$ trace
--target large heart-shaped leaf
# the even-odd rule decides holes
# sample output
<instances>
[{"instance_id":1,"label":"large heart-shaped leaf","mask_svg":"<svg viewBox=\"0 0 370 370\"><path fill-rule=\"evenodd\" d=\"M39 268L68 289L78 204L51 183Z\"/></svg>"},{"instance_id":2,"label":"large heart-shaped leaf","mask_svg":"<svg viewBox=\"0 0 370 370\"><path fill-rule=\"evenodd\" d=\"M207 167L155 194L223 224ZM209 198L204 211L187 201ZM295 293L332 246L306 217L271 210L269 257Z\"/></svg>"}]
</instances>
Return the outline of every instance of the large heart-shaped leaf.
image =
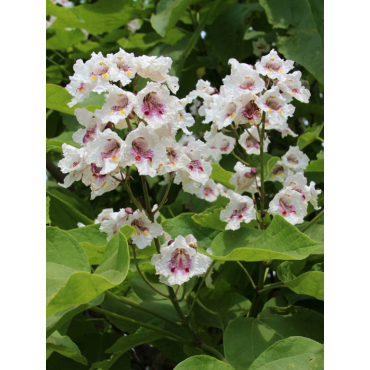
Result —
<instances>
[{"instance_id":1,"label":"large heart-shaped leaf","mask_svg":"<svg viewBox=\"0 0 370 370\"><path fill-rule=\"evenodd\" d=\"M233 173L225 170L218 164L212 164L212 168L213 168L210 178L221 184L227 188L230 189L235 190L234 186L230 184L229 180L230 180Z\"/></svg>"},{"instance_id":2,"label":"large heart-shaped leaf","mask_svg":"<svg viewBox=\"0 0 370 370\"><path fill-rule=\"evenodd\" d=\"M110 240L105 251L100 265L92 275L90 271L90 266L86 255L82 248L73 237L66 232L55 228L47 228L47 261L48 265L47 272L47 295L48 299L47 308L47 316L70 307L87 303L105 291L121 283L127 275L130 260L127 241L124 235L120 232ZM125 225L126 228L130 228L134 231L133 227Z\"/></svg>"},{"instance_id":3,"label":"large heart-shaped leaf","mask_svg":"<svg viewBox=\"0 0 370 370\"><path fill-rule=\"evenodd\" d=\"M216 260L239 261L261 261L270 259L289 260L300 260L306 258L316 249L322 245L322 243L315 242L302 233L295 227L288 222L281 216L277 215L265 232L258 230L246 228L241 228L235 231L228 230L217 235L213 241L211 247L213 254L211 257Z\"/></svg>"},{"instance_id":4,"label":"large heart-shaped leaf","mask_svg":"<svg viewBox=\"0 0 370 370\"><path fill-rule=\"evenodd\" d=\"M257 318L239 318L235 320L227 327L224 337L224 348L226 358L236 370L245 370L249 369L252 363L268 348L276 342L294 335L298 335L310 338L319 342L323 342L323 316L315 311L300 307L291 306L286 308L274 307L270 307L261 312Z\"/></svg>"},{"instance_id":5,"label":"large heart-shaped leaf","mask_svg":"<svg viewBox=\"0 0 370 370\"><path fill-rule=\"evenodd\" d=\"M277 370L295 368L301 370L324 370L324 346L316 341L306 338L297 336L293 336L277 342L270 347L257 358L251 365L250 370Z\"/></svg>"}]
</instances>

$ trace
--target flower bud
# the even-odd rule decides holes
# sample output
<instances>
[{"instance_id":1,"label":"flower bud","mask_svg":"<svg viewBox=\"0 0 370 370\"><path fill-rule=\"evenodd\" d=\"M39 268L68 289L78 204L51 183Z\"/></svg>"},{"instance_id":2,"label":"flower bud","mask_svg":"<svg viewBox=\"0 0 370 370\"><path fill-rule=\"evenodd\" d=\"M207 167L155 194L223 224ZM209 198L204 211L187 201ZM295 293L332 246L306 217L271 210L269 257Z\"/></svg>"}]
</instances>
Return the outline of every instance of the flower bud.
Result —
<instances>
[{"instance_id":1,"label":"flower bud","mask_svg":"<svg viewBox=\"0 0 370 370\"><path fill-rule=\"evenodd\" d=\"M256 175L258 171L257 168L253 167L252 167L250 172L254 175Z\"/></svg>"},{"instance_id":2,"label":"flower bud","mask_svg":"<svg viewBox=\"0 0 370 370\"><path fill-rule=\"evenodd\" d=\"M167 246L170 246L173 242L174 244L174 241L176 240L172 239L168 241Z\"/></svg>"},{"instance_id":3,"label":"flower bud","mask_svg":"<svg viewBox=\"0 0 370 370\"><path fill-rule=\"evenodd\" d=\"M113 123L109 121L106 125L105 128L105 129L109 129L107 128L111 129L113 127Z\"/></svg>"},{"instance_id":4,"label":"flower bud","mask_svg":"<svg viewBox=\"0 0 370 370\"><path fill-rule=\"evenodd\" d=\"M265 211L261 211L261 217L265 217L266 216L266 212Z\"/></svg>"},{"instance_id":5,"label":"flower bud","mask_svg":"<svg viewBox=\"0 0 370 370\"><path fill-rule=\"evenodd\" d=\"M133 214L133 211L131 207L127 207L126 209L125 207L125 212L128 214Z\"/></svg>"}]
</instances>

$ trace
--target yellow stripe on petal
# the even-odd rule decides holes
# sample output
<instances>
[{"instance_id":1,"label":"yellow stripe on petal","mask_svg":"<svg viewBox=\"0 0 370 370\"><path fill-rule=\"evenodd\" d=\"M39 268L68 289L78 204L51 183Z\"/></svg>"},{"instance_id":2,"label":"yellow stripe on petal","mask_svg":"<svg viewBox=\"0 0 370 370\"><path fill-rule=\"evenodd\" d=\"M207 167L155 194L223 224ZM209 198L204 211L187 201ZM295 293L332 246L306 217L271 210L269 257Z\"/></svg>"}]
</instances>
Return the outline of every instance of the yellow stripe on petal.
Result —
<instances>
[{"instance_id":1,"label":"yellow stripe on petal","mask_svg":"<svg viewBox=\"0 0 370 370\"><path fill-rule=\"evenodd\" d=\"M236 115L234 113L230 115L230 118L232 118Z\"/></svg>"},{"instance_id":2,"label":"yellow stripe on petal","mask_svg":"<svg viewBox=\"0 0 370 370\"><path fill-rule=\"evenodd\" d=\"M148 232L146 231L142 232L147 235L148 235Z\"/></svg>"},{"instance_id":3,"label":"yellow stripe on petal","mask_svg":"<svg viewBox=\"0 0 370 370\"><path fill-rule=\"evenodd\" d=\"M90 78L94 81L96 80L96 76L94 75Z\"/></svg>"},{"instance_id":4,"label":"yellow stripe on petal","mask_svg":"<svg viewBox=\"0 0 370 370\"><path fill-rule=\"evenodd\" d=\"M125 114L125 111L123 110L120 111L121 114Z\"/></svg>"},{"instance_id":5,"label":"yellow stripe on petal","mask_svg":"<svg viewBox=\"0 0 370 370\"><path fill-rule=\"evenodd\" d=\"M108 74L104 74L103 76L106 80L108 78Z\"/></svg>"},{"instance_id":6,"label":"yellow stripe on petal","mask_svg":"<svg viewBox=\"0 0 370 370\"><path fill-rule=\"evenodd\" d=\"M109 115L113 114L115 111L111 110L113 111L110 111Z\"/></svg>"},{"instance_id":7,"label":"yellow stripe on petal","mask_svg":"<svg viewBox=\"0 0 370 370\"><path fill-rule=\"evenodd\" d=\"M126 73L128 75L132 74L130 73L132 72L128 70Z\"/></svg>"},{"instance_id":8,"label":"yellow stripe on petal","mask_svg":"<svg viewBox=\"0 0 370 370\"><path fill-rule=\"evenodd\" d=\"M282 110L280 109L279 108L279 113L282 114L283 114Z\"/></svg>"}]
</instances>

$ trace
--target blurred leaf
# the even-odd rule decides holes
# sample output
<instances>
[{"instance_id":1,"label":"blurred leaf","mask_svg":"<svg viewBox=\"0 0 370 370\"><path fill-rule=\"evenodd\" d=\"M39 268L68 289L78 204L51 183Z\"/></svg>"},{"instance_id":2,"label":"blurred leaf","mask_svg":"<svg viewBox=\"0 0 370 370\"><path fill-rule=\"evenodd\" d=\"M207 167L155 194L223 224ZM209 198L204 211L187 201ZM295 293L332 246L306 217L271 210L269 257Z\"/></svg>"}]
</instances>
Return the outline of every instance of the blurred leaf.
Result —
<instances>
[{"instance_id":1,"label":"blurred leaf","mask_svg":"<svg viewBox=\"0 0 370 370\"><path fill-rule=\"evenodd\" d=\"M234 370L231 366L221 361L209 356L203 355L199 355L197 356L193 356L187 359L176 366L173 370L187 370L191 369L198 370Z\"/></svg>"},{"instance_id":2,"label":"blurred leaf","mask_svg":"<svg viewBox=\"0 0 370 370\"><path fill-rule=\"evenodd\" d=\"M225 332L224 339L225 357L236 370L244 370L249 369L251 365L263 352L277 341L296 335L309 338L321 342L324 340L323 329L323 316L315 311L300 307L290 306L285 308L275 307L270 307L261 312L257 318L239 318L230 323Z\"/></svg>"},{"instance_id":3,"label":"blurred leaf","mask_svg":"<svg viewBox=\"0 0 370 370\"><path fill-rule=\"evenodd\" d=\"M252 45L248 43L249 47L247 49L247 45L244 41L244 37L246 30L250 25L250 19L255 12L262 12L263 10L261 6L257 3L251 3L247 4L236 4L227 9L224 13L220 14L210 27L209 26L207 37L213 47L213 51L222 62L227 66L229 58L234 58L241 61L250 54L252 53Z\"/></svg>"},{"instance_id":4,"label":"blurred leaf","mask_svg":"<svg viewBox=\"0 0 370 370\"><path fill-rule=\"evenodd\" d=\"M302 274L298 276L295 276L291 262L287 261L279 265L277 272L279 278L285 285L298 294L303 294L312 296L320 300L324 300L324 273L320 271L309 271Z\"/></svg>"},{"instance_id":5,"label":"blurred leaf","mask_svg":"<svg viewBox=\"0 0 370 370\"><path fill-rule=\"evenodd\" d=\"M52 221L50 221L49 213L50 201L50 197L47 196L46 199L46 224L48 224Z\"/></svg>"},{"instance_id":6,"label":"blurred leaf","mask_svg":"<svg viewBox=\"0 0 370 370\"><path fill-rule=\"evenodd\" d=\"M85 35L83 33L80 29L57 29L52 37L48 38L46 42L46 49L57 50L65 50L77 43L85 39Z\"/></svg>"},{"instance_id":7,"label":"blurred leaf","mask_svg":"<svg viewBox=\"0 0 370 370\"><path fill-rule=\"evenodd\" d=\"M324 45L323 41L324 35L324 0L282 0L278 2L274 0L259 0L266 12L269 22L276 28L287 29L286 36L279 36L277 45L279 50L287 59L291 59L305 67L322 84L324 84Z\"/></svg>"},{"instance_id":8,"label":"blurred leaf","mask_svg":"<svg viewBox=\"0 0 370 370\"><path fill-rule=\"evenodd\" d=\"M264 369L274 370L291 368L293 366L301 370L312 370L310 369L320 370L324 370L324 346L310 339L296 336L291 337L277 342L270 347L264 352L254 361L249 369L251 370Z\"/></svg>"},{"instance_id":9,"label":"blurred leaf","mask_svg":"<svg viewBox=\"0 0 370 370\"><path fill-rule=\"evenodd\" d=\"M60 84L62 81L63 76L61 70L57 66L53 65L47 68L46 69L46 83L49 84Z\"/></svg>"},{"instance_id":10,"label":"blurred leaf","mask_svg":"<svg viewBox=\"0 0 370 370\"><path fill-rule=\"evenodd\" d=\"M247 29L247 30L244 35L244 40L251 40L265 35L265 32L263 31L256 31Z\"/></svg>"},{"instance_id":11,"label":"blurred leaf","mask_svg":"<svg viewBox=\"0 0 370 370\"><path fill-rule=\"evenodd\" d=\"M80 351L76 344L67 336L61 336L56 330L52 335L47 338L46 343L48 348L61 354L62 355L67 357L82 364L87 365L87 359L83 356L82 356Z\"/></svg>"},{"instance_id":12,"label":"blurred leaf","mask_svg":"<svg viewBox=\"0 0 370 370\"><path fill-rule=\"evenodd\" d=\"M324 170L324 159L317 159L319 160L312 161L307 167L305 171L306 172L323 172Z\"/></svg>"},{"instance_id":13,"label":"blurred leaf","mask_svg":"<svg viewBox=\"0 0 370 370\"><path fill-rule=\"evenodd\" d=\"M50 202L49 213L52 224L61 228L62 229L71 229L76 227L78 222L88 225L94 222L86 216L77 209L69 201L68 203L68 198L64 197L64 199L58 196L58 192L53 192L47 191L47 194L50 198Z\"/></svg>"},{"instance_id":14,"label":"blurred leaf","mask_svg":"<svg viewBox=\"0 0 370 370\"><path fill-rule=\"evenodd\" d=\"M151 16L151 23L154 30L160 35L164 37L169 30L173 28L183 13L191 2L191 0L160 0L157 5L157 10L156 14Z\"/></svg>"},{"instance_id":15,"label":"blurred leaf","mask_svg":"<svg viewBox=\"0 0 370 370\"><path fill-rule=\"evenodd\" d=\"M111 288L121 283L127 275L130 261L127 242L126 239L121 232L113 237L109 242L103 256L101 263L92 275L90 272L90 266L88 262L87 257L81 247L76 240L63 231L55 228L47 228L47 260L49 269L47 273L49 286L48 290L47 316L70 307L88 302L96 297L106 290ZM78 269L74 268L73 255L78 255ZM61 250L64 251L61 257Z\"/></svg>"},{"instance_id":16,"label":"blurred leaf","mask_svg":"<svg viewBox=\"0 0 370 370\"><path fill-rule=\"evenodd\" d=\"M209 229L211 228L202 227L198 224L192 219L193 213L184 213L176 217L162 222L163 229L174 239L179 235L185 237L190 234L191 234L197 239L198 245L204 248L207 248L211 245L212 241L219 232L219 230Z\"/></svg>"},{"instance_id":17,"label":"blurred leaf","mask_svg":"<svg viewBox=\"0 0 370 370\"><path fill-rule=\"evenodd\" d=\"M297 145L298 145L300 150L302 150L307 146L317 139L322 131L323 125L318 125L320 126L315 126L307 129L303 134L298 137Z\"/></svg>"},{"instance_id":18,"label":"blurred leaf","mask_svg":"<svg viewBox=\"0 0 370 370\"><path fill-rule=\"evenodd\" d=\"M213 168L210 178L221 184L229 189L235 190L234 186L230 184L229 180L230 180L233 173L225 170L218 164L212 164L212 168Z\"/></svg>"},{"instance_id":19,"label":"blurred leaf","mask_svg":"<svg viewBox=\"0 0 370 370\"><path fill-rule=\"evenodd\" d=\"M67 104L71 101L72 96L68 93L66 89L58 85L46 84L46 106L48 109L52 109L72 115L74 115L75 108L69 108ZM51 3L50 0L47 1Z\"/></svg>"},{"instance_id":20,"label":"blurred leaf","mask_svg":"<svg viewBox=\"0 0 370 370\"><path fill-rule=\"evenodd\" d=\"M56 151L62 153L62 145L65 143L69 145L73 146L80 149L80 145L74 142L72 138L73 132L71 131L69 132L64 132L60 135L57 137L50 139L46 138L46 152L50 151L51 150Z\"/></svg>"},{"instance_id":21,"label":"blurred leaf","mask_svg":"<svg viewBox=\"0 0 370 370\"><path fill-rule=\"evenodd\" d=\"M211 257L215 260L238 261L262 261L271 259L286 260L300 260L307 257L322 244L313 241L299 231L282 217L277 214L273 219L266 231L256 230L258 229L241 228L235 231L229 230L223 232L217 235L213 241L211 247L213 254Z\"/></svg>"}]
</instances>

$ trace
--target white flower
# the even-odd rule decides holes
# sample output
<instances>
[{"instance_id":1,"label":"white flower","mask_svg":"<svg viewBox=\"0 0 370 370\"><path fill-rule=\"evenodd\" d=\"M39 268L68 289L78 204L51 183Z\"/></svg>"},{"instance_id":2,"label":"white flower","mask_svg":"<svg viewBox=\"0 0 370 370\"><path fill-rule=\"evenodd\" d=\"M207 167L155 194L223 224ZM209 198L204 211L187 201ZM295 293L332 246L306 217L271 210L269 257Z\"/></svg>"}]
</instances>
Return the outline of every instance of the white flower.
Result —
<instances>
[{"instance_id":1,"label":"white flower","mask_svg":"<svg viewBox=\"0 0 370 370\"><path fill-rule=\"evenodd\" d=\"M226 187L219 183L217 183L216 186L218 190L220 195L224 197L229 198L229 196L228 189Z\"/></svg>"},{"instance_id":2,"label":"white flower","mask_svg":"<svg viewBox=\"0 0 370 370\"><path fill-rule=\"evenodd\" d=\"M119 168L120 162L123 155L125 144L121 138L114 132L107 128L102 134L99 130L95 138L95 139L87 144L88 155L87 159L87 163L95 163L97 166L102 168L99 174L104 175Z\"/></svg>"},{"instance_id":3,"label":"white flower","mask_svg":"<svg viewBox=\"0 0 370 370\"><path fill-rule=\"evenodd\" d=\"M166 57L160 56L161 57L152 56L148 56L144 55L136 58L135 61L135 67L136 65L138 75L144 78L149 78L154 81L164 83L162 82L166 82L170 90L175 94L179 88L178 81L178 77L168 75L168 71L170 70L172 64L172 60L170 57Z\"/></svg>"},{"instance_id":4,"label":"white flower","mask_svg":"<svg viewBox=\"0 0 370 370\"><path fill-rule=\"evenodd\" d=\"M91 200L98 196L115 189L120 183L119 181L115 180L112 176L116 177L122 181L124 180L124 175L121 175L118 169L108 174L101 174L102 167L97 167L95 163L94 162L83 171L82 181L86 186L90 186L91 190Z\"/></svg>"},{"instance_id":5,"label":"white flower","mask_svg":"<svg viewBox=\"0 0 370 370\"><path fill-rule=\"evenodd\" d=\"M303 218L307 215L307 202L304 201L301 194L289 187L283 189L274 197L269 206L268 213L272 215L276 215L278 214L282 216L289 222L294 225L298 224L303 222Z\"/></svg>"},{"instance_id":6,"label":"white flower","mask_svg":"<svg viewBox=\"0 0 370 370\"><path fill-rule=\"evenodd\" d=\"M183 188L184 192L190 193L191 194L195 194L198 192L202 185L200 182L196 181L191 178L190 177L189 171L182 170L178 170L175 178L173 183L178 184L182 183Z\"/></svg>"},{"instance_id":7,"label":"white flower","mask_svg":"<svg viewBox=\"0 0 370 370\"><path fill-rule=\"evenodd\" d=\"M164 147L160 143L159 137L151 127L143 125L145 123L140 122L139 126L134 130L129 133L125 141L126 144L125 149L124 158L122 161L122 166L130 166L135 163L140 175L148 175L152 177L155 177L159 168L165 164L167 160L166 151Z\"/></svg>"},{"instance_id":8,"label":"white flower","mask_svg":"<svg viewBox=\"0 0 370 370\"><path fill-rule=\"evenodd\" d=\"M263 54L267 53L270 49L270 45L266 43L265 39L263 37L259 37L257 41L252 41L253 49L253 53L258 57L259 57Z\"/></svg>"},{"instance_id":9,"label":"white flower","mask_svg":"<svg viewBox=\"0 0 370 370\"><path fill-rule=\"evenodd\" d=\"M265 83L263 79L259 75L259 73L254 70L252 66L244 63L240 63L235 59L230 59L228 64L231 64L231 76L226 76L223 80L225 87L231 87L243 92L250 92L256 94L262 91L265 87Z\"/></svg>"},{"instance_id":10,"label":"white flower","mask_svg":"<svg viewBox=\"0 0 370 370\"><path fill-rule=\"evenodd\" d=\"M86 169L87 165L85 161L86 149L82 148L79 149L70 145L63 143L62 147L63 153L64 158L59 161L58 165L60 168L62 173L69 173L64 179L64 184L59 183L60 186L67 188L72 185L73 182L81 179L83 171Z\"/></svg>"},{"instance_id":11,"label":"white flower","mask_svg":"<svg viewBox=\"0 0 370 370\"><path fill-rule=\"evenodd\" d=\"M302 74L300 71L296 71L291 74L286 75L276 84L283 93L282 95L286 100L288 104L293 98L293 97L300 101L304 103L308 103L311 95L310 91L303 86L300 79L301 79Z\"/></svg>"},{"instance_id":12,"label":"white flower","mask_svg":"<svg viewBox=\"0 0 370 370\"><path fill-rule=\"evenodd\" d=\"M197 252L197 245L196 240L192 235L188 235L186 238L179 236L174 240L170 240L161 246L160 254L153 255L151 262L155 267L157 275L160 275L159 281L170 286L180 285L190 280L194 276L198 276L204 274L208 269L213 260L209 257L201 254Z\"/></svg>"},{"instance_id":13,"label":"white flower","mask_svg":"<svg viewBox=\"0 0 370 370\"><path fill-rule=\"evenodd\" d=\"M97 224L101 223L106 220L109 220L113 214L114 213L113 208L108 208L110 209L104 209L97 217L97 219L95 219L94 223Z\"/></svg>"},{"instance_id":14,"label":"white flower","mask_svg":"<svg viewBox=\"0 0 370 370\"><path fill-rule=\"evenodd\" d=\"M192 100L197 99L195 98L200 97L205 100L209 99L211 95L218 91L214 88L210 86L210 82L199 79L196 85L196 90L191 91L188 95L188 97Z\"/></svg>"},{"instance_id":15,"label":"white flower","mask_svg":"<svg viewBox=\"0 0 370 370\"><path fill-rule=\"evenodd\" d=\"M180 169L185 169L190 162L191 161L188 156L184 152L183 147L179 145L176 141L171 138L165 138L161 140L161 145L165 148L166 152L166 160L160 168L158 172L159 175L163 175L163 174L176 171Z\"/></svg>"},{"instance_id":16,"label":"white flower","mask_svg":"<svg viewBox=\"0 0 370 370\"><path fill-rule=\"evenodd\" d=\"M240 162L237 162L234 168L235 173L234 173L229 181L231 184L235 186L235 192L241 194L246 191L253 194L257 192L257 185L261 186L260 178L256 176L257 172L257 169L253 167L251 168L244 165Z\"/></svg>"},{"instance_id":17,"label":"white flower","mask_svg":"<svg viewBox=\"0 0 370 370\"><path fill-rule=\"evenodd\" d=\"M271 171L269 175L269 180L273 182L275 181L282 182L286 179L288 175L289 169L282 161L278 161L275 165Z\"/></svg>"},{"instance_id":18,"label":"white flower","mask_svg":"<svg viewBox=\"0 0 370 370\"><path fill-rule=\"evenodd\" d=\"M201 157L206 149L206 144L199 140L195 140L192 136L187 145L184 149L185 154L189 157L190 163L186 167L186 169L189 174L189 178L200 183L203 185L207 182L212 172L212 166Z\"/></svg>"},{"instance_id":19,"label":"white flower","mask_svg":"<svg viewBox=\"0 0 370 370\"><path fill-rule=\"evenodd\" d=\"M132 209L130 208L125 208L127 209L122 209L121 208L119 212L114 212L110 213L108 218L101 221L101 225L99 229L101 232L105 232L107 235L107 241L109 241L114 235L118 234L120 228L128 223L129 217L131 213L132 215ZM127 214L126 210L130 210L129 214L128 212Z\"/></svg>"},{"instance_id":20,"label":"white flower","mask_svg":"<svg viewBox=\"0 0 370 370\"><path fill-rule=\"evenodd\" d=\"M229 126L233 122L235 117L239 114L241 107L239 99L234 97L233 94L230 93L225 96L219 95L214 95L213 100L210 104L209 108L205 112L206 117L204 123L212 122L216 123L219 129Z\"/></svg>"},{"instance_id":21,"label":"white flower","mask_svg":"<svg viewBox=\"0 0 370 370\"><path fill-rule=\"evenodd\" d=\"M153 82L148 82L146 87L137 94L137 104L134 109L138 117L144 120L154 129L160 128L168 119L174 119L178 111L182 109L182 107L178 100L175 96L171 96L169 91L166 86Z\"/></svg>"},{"instance_id":22,"label":"white flower","mask_svg":"<svg viewBox=\"0 0 370 370\"><path fill-rule=\"evenodd\" d=\"M197 116L198 112L198 108L200 107L201 103L199 99L195 99L191 106L189 108L190 112L194 117Z\"/></svg>"},{"instance_id":23,"label":"white flower","mask_svg":"<svg viewBox=\"0 0 370 370\"><path fill-rule=\"evenodd\" d=\"M106 101L102 107L102 109L95 112L96 116L100 118L104 124L110 122L116 124L125 119L129 115L133 108L136 103L136 96L130 92L121 89L115 85L111 85L108 89L108 94L105 95L105 99ZM123 125L126 126L121 128L127 127L126 123Z\"/></svg>"},{"instance_id":24,"label":"white flower","mask_svg":"<svg viewBox=\"0 0 370 370\"><path fill-rule=\"evenodd\" d=\"M229 191L230 201L224 210L221 211L220 216L221 221L227 222L226 230L236 230L240 228L240 223L243 222L248 223L254 219L256 219L256 211L254 207L253 199L247 196L243 196L233 191Z\"/></svg>"},{"instance_id":25,"label":"white flower","mask_svg":"<svg viewBox=\"0 0 370 370\"><path fill-rule=\"evenodd\" d=\"M310 161L307 155L300 151L298 146L295 147L291 146L290 147L288 151L282 158L283 163L291 170L295 172L297 172L306 169Z\"/></svg>"},{"instance_id":26,"label":"white flower","mask_svg":"<svg viewBox=\"0 0 370 370\"><path fill-rule=\"evenodd\" d=\"M125 52L121 47L118 53L114 54L107 54L107 59L111 65L116 66L113 71L111 78L114 82L119 81L121 82L122 86L129 84L136 74L135 57L133 53L129 53Z\"/></svg>"},{"instance_id":27,"label":"white flower","mask_svg":"<svg viewBox=\"0 0 370 370\"><path fill-rule=\"evenodd\" d=\"M306 201L306 196L307 180L304 176L302 172L295 173L291 171L289 171L288 175L285 181L284 182L284 188L289 187L301 194L302 200Z\"/></svg>"},{"instance_id":28,"label":"white flower","mask_svg":"<svg viewBox=\"0 0 370 370\"><path fill-rule=\"evenodd\" d=\"M219 190L216 183L211 179L209 179L204 186L201 186L198 191L196 195L199 199L204 199L209 202L213 202L217 200L218 196L220 195Z\"/></svg>"},{"instance_id":29,"label":"white flower","mask_svg":"<svg viewBox=\"0 0 370 370\"><path fill-rule=\"evenodd\" d=\"M305 189L305 195L307 200L312 204L315 209L316 210L322 209L320 208L322 207L318 207L318 195L321 194L322 190L320 189L316 190L315 187L315 182L311 181L310 186L306 186Z\"/></svg>"},{"instance_id":30,"label":"white flower","mask_svg":"<svg viewBox=\"0 0 370 370\"><path fill-rule=\"evenodd\" d=\"M126 28L128 28L131 34L135 33L135 31L139 30L141 27L139 19L134 19L132 20L126 24Z\"/></svg>"},{"instance_id":31,"label":"white flower","mask_svg":"<svg viewBox=\"0 0 370 370\"><path fill-rule=\"evenodd\" d=\"M78 102L82 102L84 99L88 97L93 88L92 84L83 81L79 78L74 77L70 77L71 82L66 86L67 91L74 97L67 105L71 107L78 103ZM73 67L76 72L85 67L82 61L82 60L77 60L77 61Z\"/></svg>"},{"instance_id":32,"label":"white flower","mask_svg":"<svg viewBox=\"0 0 370 370\"><path fill-rule=\"evenodd\" d=\"M135 230L134 234L131 237L132 242L140 249L150 246L153 239L159 236L163 233L163 229L161 225L155 222L151 222L146 215L144 211L140 211L136 210L131 216L130 214L127 224L131 225Z\"/></svg>"},{"instance_id":33,"label":"white flower","mask_svg":"<svg viewBox=\"0 0 370 370\"><path fill-rule=\"evenodd\" d=\"M219 162L223 154L229 154L234 148L236 143L236 139L232 137L226 135L220 132L213 134L211 130L211 132L205 132L205 138L207 143L206 154L202 155L206 158L211 157L217 163Z\"/></svg>"},{"instance_id":34,"label":"white flower","mask_svg":"<svg viewBox=\"0 0 370 370\"><path fill-rule=\"evenodd\" d=\"M266 112L268 119L271 124L277 124L276 128L284 130L287 126L286 122L288 117L292 117L295 110L295 108L292 104L287 104L285 99L282 96L279 91L279 86L274 86L273 88L267 91L260 97L256 99L255 103L259 106L261 110Z\"/></svg>"},{"instance_id":35,"label":"white flower","mask_svg":"<svg viewBox=\"0 0 370 370\"><path fill-rule=\"evenodd\" d=\"M253 127L248 128L248 130L244 131L242 135L240 135L239 144L245 149L248 154L260 154L260 141L257 127L255 126L251 126ZM270 142L265 132L265 135L263 143L263 151L267 153L267 148Z\"/></svg>"},{"instance_id":36,"label":"white flower","mask_svg":"<svg viewBox=\"0 0 370 370\"><path fill-rule=\"evenodd\" d=\"M73 133L72 138L75 142L81 145L85 145L89 142L93 141L96 136L98 131L102 131L106 125L102 123L101 119L96 116L95 113L90 112L85 108L76 108L74 113L78 122L82 125L86 127L85 129L79 129Z\"/></svg>"},{"instance_id":37,"label":"white flower","mask_svg":"<svg viewBox=\"0 0 370 370\"><path fill-rule=\"evenodd\" d=\"M256 63L256 68L257 72L263 75L273 79L281 79L283 75L289 72L294 66L294 62L291 60L287 60L285 61L279 57L276 51L272 49L269 54L262 57L261 61Z\"/></svg>"},{"instance_id":38,"label":"white flower","mask_svg":"<svg viewBox=\"0 0 370 370\"><path fill-rule=\"evenodd\" d=\"M261 122L262 114L260 108L256 105L255 100L256 102L257 97L251 93L243 93L240 97L241 110L240 108L239 113L235 118L235 123L239 125L240 124L248 123L251 125L257 125Z\"/></svg>"}]
</instances>

